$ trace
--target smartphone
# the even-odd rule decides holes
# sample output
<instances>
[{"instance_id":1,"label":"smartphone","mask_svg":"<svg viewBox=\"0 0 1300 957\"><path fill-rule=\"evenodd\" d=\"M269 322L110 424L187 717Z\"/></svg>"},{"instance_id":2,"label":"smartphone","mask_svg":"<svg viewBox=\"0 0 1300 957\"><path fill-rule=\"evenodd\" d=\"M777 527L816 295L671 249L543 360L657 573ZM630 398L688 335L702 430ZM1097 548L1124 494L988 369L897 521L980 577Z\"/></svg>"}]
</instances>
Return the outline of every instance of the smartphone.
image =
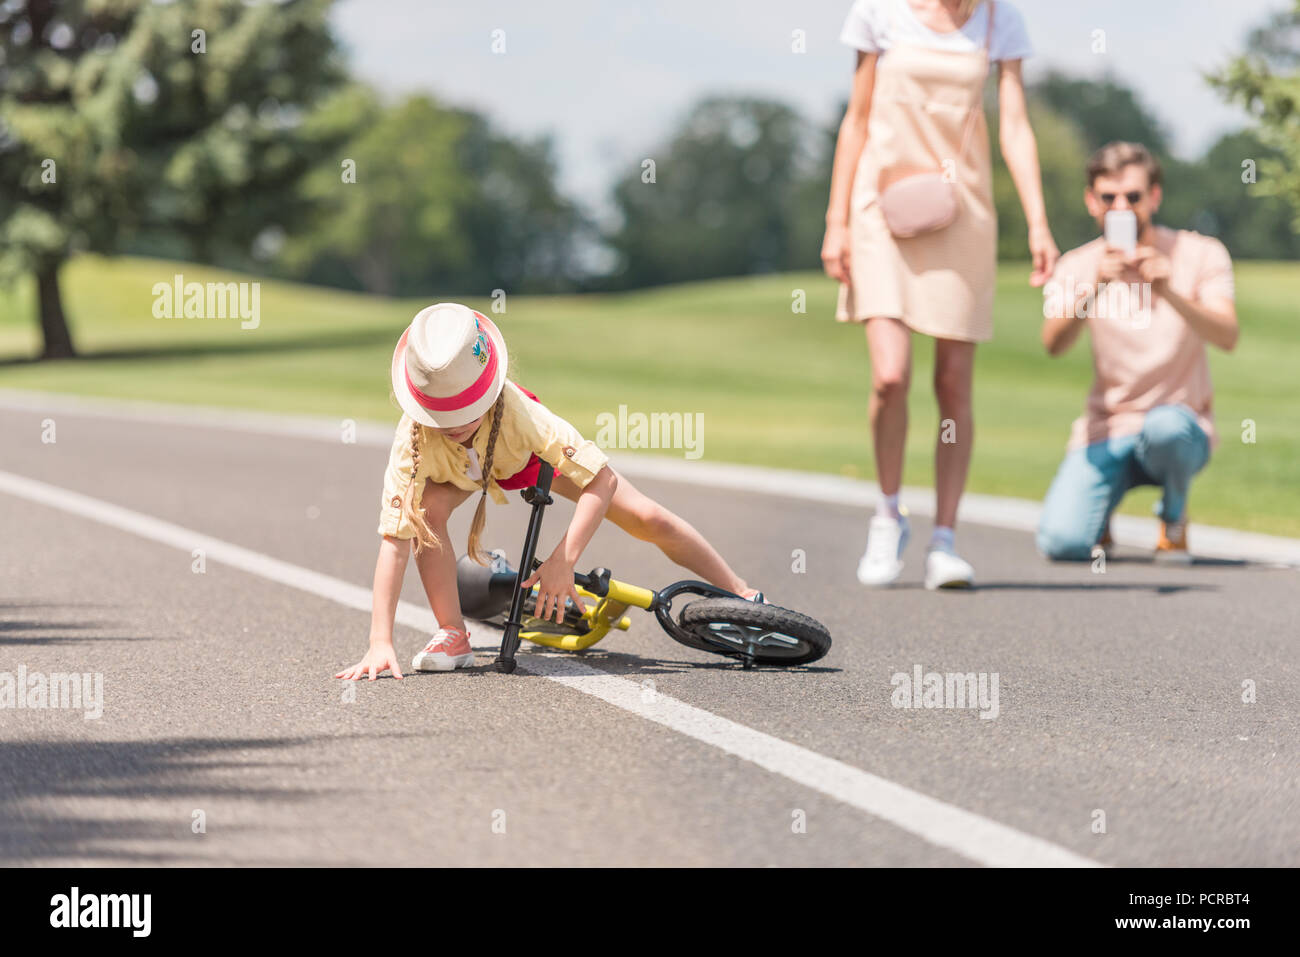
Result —
<instances>
[{"instance_id":1,"label":"smartphone","mask_svg":"<svg viewBox=\"0 0 1300 957\"><path fill-rule=\"evenodd\" d=\"M1131 210L1109 210L1104 217L1104 238L1108 245L1122 250L1127 254L1132 254L1136 251L1138 226L1136 214Z\"/></svg>"}]
</instances>

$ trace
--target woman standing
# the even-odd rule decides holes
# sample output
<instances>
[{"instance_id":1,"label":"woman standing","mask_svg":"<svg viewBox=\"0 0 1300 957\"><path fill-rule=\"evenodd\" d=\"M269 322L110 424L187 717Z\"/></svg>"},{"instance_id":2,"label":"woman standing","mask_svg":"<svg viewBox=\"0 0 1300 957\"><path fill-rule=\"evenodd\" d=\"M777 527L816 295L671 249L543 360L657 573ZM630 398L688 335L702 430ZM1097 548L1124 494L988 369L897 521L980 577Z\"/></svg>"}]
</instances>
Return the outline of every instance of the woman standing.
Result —
<instances>
[{"instance_id":1,"label":"woman standing","mask_svg":"<svg viewBox=\"0 0 1300 957\"><path fill-rule=\"evenodd\" d=\"M992 196L990 147L980 101L991 62L999 64L1000 145L1027 218L1035 287L1048 281L1058 254L1045 216L1035 138L1028 122L1020 63L1031 51L1021 14L1008 3L991 0L855 0L840 39L859 50L851 98L837 140L822 257L826 272L841 283L837 320L865 323L872 373L870 416L881 498L857 573L863 585L884 586L898 579L909 534L907 515L898 502L906 436L912 331L935 339L934 386L942 423L935 458L936 517L925 568L926 588L971 586L974 569L954 551L954 527L973 446L971 391L975 344L991 339L997 232Z\"/></svg>"}]
</instances>

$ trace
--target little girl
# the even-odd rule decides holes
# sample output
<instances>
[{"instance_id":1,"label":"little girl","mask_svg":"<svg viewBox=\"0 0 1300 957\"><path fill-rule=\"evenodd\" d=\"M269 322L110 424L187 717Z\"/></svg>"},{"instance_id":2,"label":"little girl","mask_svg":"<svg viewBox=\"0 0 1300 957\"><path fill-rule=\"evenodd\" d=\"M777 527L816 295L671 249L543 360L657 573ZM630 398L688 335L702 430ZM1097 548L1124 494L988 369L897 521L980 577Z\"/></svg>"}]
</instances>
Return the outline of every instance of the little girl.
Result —
<instances>
[{"instance_id":1,"label":"little girl","mask_svg":"<svg viewBox=\"0 0 1300 957\"><path fill-rule=\"evenodd\" d=\"M605 515L635 538L655 543L669 558L709 582L751 600L764 601L761 593L747 586L693 526L640 492L610 466L602 450L541 404L536 396L507 379L508 356L504 340L495 325L483 315L460 304L440 303L419 312L399 340L390 366L394 393L405 414L399 422L386 474L379 531L383 537L375 574L369 651L359 663L336 674L335 678L375 680L385 669L401 679L391 634L412 538L419 575L440 628L411 664L419 671L448 671L471 664L474 656L458 600L455 555L446 545L448 517L475 492L480 492L468 539L468 554L482 565L488 562L480 547L487 495L502 505L506 500L503 490L534 485L543 461L555 470L552 490L577 503L574 515L556 549L523 585L539 584L536 616L561 621L566 597L582 608L573 579L575 564Z\"/></svg>"}]
</instances>

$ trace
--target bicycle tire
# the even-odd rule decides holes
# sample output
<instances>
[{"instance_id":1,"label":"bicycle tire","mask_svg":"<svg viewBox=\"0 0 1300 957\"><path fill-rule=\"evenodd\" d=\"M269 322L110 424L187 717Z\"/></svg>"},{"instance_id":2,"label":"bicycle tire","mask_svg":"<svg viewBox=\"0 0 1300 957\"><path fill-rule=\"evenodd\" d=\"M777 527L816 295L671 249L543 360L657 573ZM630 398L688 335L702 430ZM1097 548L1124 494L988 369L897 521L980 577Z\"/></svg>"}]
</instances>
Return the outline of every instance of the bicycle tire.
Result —
<instances>
[{"instance_id":1,"label":"bicycle tire","mask_svg":"<svg viewBox=\"0 0 1300 957\"><path fill-rule=\"evenodd\" d=\"M738 598L704 598L685 604L678 620L684 631L697 633L698 641L688 641L677 635L672 636L681 643L698 650L735 657L746 657L743 640L733 638L738 629L754 630L798 643L786 648L782 640L773 645L753 646L752 659L755 663L788 667L806 664L820 659L829 652L832 642L830 634L821 623L807 615L775 605L761 604Z\"/></svg>"}]
</instances>

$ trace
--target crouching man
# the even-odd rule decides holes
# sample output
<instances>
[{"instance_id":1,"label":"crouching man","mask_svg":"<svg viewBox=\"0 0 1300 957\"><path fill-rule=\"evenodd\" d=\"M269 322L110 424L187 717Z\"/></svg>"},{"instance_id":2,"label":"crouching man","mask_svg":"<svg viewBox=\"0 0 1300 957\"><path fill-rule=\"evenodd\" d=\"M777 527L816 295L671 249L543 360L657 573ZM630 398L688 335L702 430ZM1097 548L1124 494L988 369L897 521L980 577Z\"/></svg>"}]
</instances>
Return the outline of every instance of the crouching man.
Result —
<instances>
[{"instance_id":1,"label":"crouching man","mask_svg":"<svg viewBox=\"0 0 1300 957\"><path fill-rule=\"evenodd\" d=\"M1086 324L1091 340L1095 380L1083 415L1074 423L1065 458L1047 494L1037 537L1038 550L1053 560L1087 560L1096 544L1109 545L1109 518L1127 491L1139 485L1157 485L1164 491L1157 510L1162 525L1155 559L1188 563L1187 500L1191 479L1205 466L1216 443L1206 342L1230 352L1239 338L1231 260L1223 244L1212 237L1156 225L1152 220L1162 200L1161 167L1142 145L1118 142L1103 147L1088 161L1085 203L1104 235L1063 255L1045 291L1043 342L1052 357L1068 351ZM1108 228L1106 214L1112 210L1133 212L1112 217Z\"/></svg>"}]
</instances>

